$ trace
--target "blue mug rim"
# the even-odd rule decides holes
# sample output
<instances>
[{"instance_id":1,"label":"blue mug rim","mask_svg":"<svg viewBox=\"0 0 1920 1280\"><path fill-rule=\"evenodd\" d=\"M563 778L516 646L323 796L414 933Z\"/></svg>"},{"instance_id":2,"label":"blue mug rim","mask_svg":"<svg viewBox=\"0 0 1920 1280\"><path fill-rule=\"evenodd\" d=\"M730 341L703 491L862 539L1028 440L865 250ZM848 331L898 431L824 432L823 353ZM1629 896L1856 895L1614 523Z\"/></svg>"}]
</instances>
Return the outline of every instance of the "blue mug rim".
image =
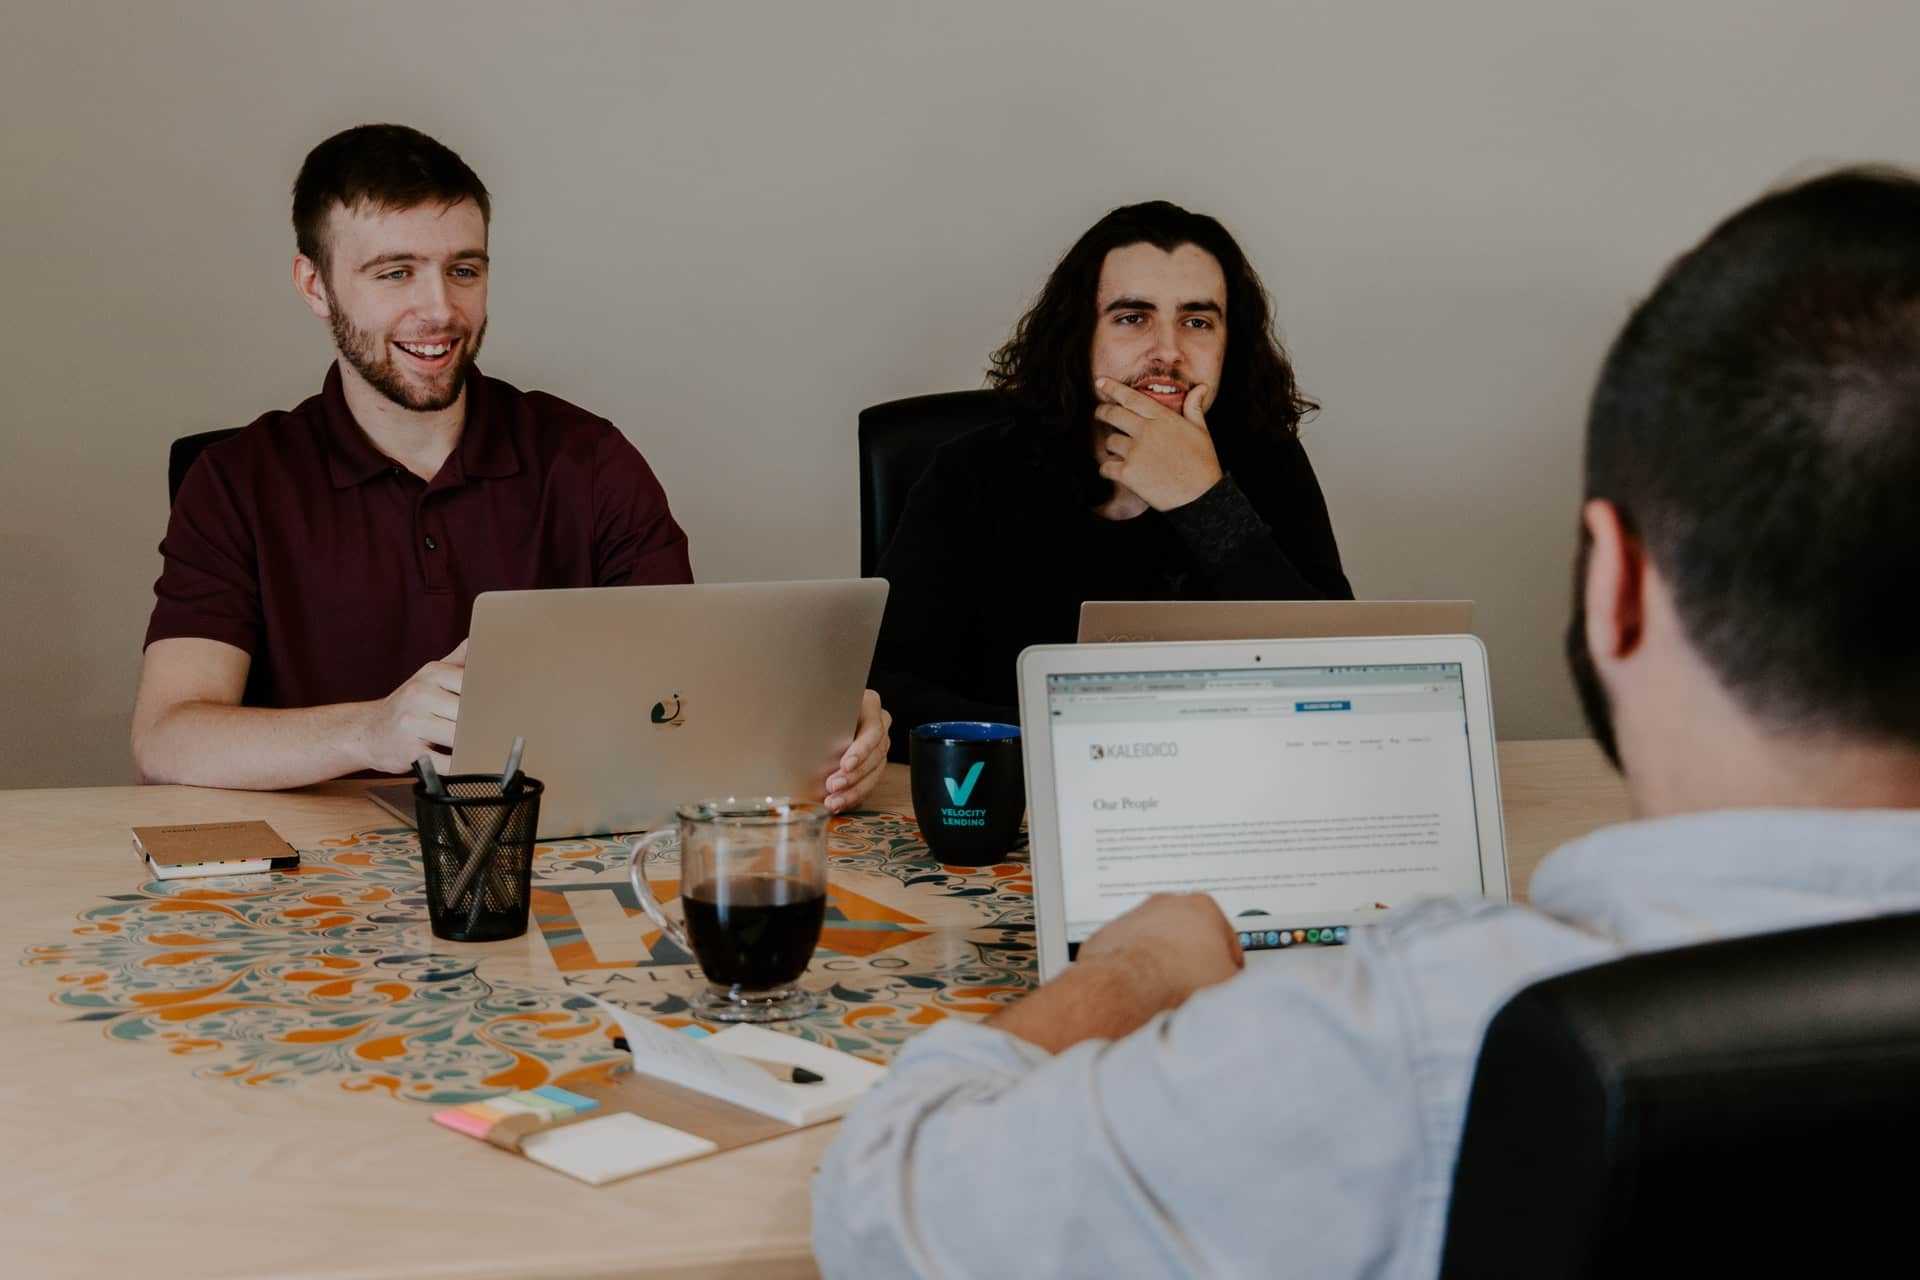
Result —
<instances>
[{"instance_id":1,"label":"blue mug rim","mask_svg":"<svg viewBox=\"0 0 1920 1280\"><path fill-rule=\"evenodd\" d=\"M1017 741L1022 737L1021 726L1000 722L952 720L928 722L912 729L912 737L922 741L940 741L950 743L979 743Z\"/></svg>"}]
</instances>

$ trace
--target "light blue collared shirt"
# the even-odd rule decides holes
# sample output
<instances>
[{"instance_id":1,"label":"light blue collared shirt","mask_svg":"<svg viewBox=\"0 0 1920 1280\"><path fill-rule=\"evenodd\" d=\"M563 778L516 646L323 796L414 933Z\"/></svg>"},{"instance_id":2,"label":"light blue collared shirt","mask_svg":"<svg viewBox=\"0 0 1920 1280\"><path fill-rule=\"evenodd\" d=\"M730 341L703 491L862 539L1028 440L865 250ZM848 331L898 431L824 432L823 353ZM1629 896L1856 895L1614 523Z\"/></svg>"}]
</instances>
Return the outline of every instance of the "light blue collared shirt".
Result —
<instances>
[{"instance_id":1,"label":"light blue collared shirt","mask_svg":"<svg viewBox=\"0 0 1920 1280\"><path fill-rule=\"evenodd\" d=\"M981 1024L944 1023L919 1037L845 1123L814 1184L814 1247L828 1276L1196 1276L1217 1275L1434 1276L1439 1265L1451 1179L1474 1066L1487 1023L1508 998L1535 980L1642 950L1920 908L1920 812L1773 810L1698 814L1610 827L1556 851L1533 876L1530 908L1459 897L1411 904L1334 951L1273 956L1118 1041L1086 1041L1056 1056Z\"/></svg>"}]
</instances>

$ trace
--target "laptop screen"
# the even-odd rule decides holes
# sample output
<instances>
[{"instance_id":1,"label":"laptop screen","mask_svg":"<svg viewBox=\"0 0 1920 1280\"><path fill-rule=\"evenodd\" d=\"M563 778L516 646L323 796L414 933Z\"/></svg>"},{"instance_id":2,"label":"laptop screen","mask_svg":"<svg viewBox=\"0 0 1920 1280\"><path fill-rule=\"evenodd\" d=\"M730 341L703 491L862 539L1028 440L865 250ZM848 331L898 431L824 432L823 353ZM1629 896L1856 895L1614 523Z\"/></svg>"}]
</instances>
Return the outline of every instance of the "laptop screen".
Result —
<instances>
[{"instance_id":1,"label":"laptop screen","mask_svg":"<svg viewBox=\"0 0 1920 1280\"><path fill-rule=\"evenodd\" d=\"M1351 923L1418 896L1484 892L1462 668L1454 663L1058 674L1047 676L1068 950L1153 892L1209 891L1250 950L1345 942Z\"/></svg>"}]
</instances>

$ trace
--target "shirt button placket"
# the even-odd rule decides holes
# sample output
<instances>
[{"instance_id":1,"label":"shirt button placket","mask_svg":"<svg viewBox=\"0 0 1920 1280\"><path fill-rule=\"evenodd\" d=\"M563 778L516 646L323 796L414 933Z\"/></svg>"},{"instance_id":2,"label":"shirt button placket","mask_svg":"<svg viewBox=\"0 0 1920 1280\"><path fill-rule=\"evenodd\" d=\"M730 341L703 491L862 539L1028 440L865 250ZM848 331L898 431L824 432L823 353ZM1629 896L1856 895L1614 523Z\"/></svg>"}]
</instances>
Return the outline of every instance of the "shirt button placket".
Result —
<instances>
[{"instance_id":1,"label":"shirt button placket","mask_svg":"<svg viewBox=\"0 0 1920 1280\"><path fill-rule=\"evenodd\" d=\"M450 578L447 566L448 553L444 531L430 516L424 494L416 504L416 525L420 538L420 555L425 586L428 591L444 591L449 589Z\"/></svg>"}]
</instances>

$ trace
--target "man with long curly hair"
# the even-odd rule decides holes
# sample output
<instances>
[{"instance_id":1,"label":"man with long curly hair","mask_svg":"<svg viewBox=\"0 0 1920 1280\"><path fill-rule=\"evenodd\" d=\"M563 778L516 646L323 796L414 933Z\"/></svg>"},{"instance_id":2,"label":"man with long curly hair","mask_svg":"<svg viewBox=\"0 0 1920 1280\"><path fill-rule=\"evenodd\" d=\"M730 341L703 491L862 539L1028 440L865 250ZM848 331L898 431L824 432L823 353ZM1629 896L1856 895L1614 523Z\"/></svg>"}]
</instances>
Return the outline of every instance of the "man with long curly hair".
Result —
<instances>
[{"instance_id":1,"label":"man with long curly hair","mask_svg":"<svg viewBox=\"0 0 1920 1280\"><path fill-rule=\"evenodd\" d=\"M1267 292L1231 234L1215 219L1158 201L1114 209L1067 251L1007 343L994 354L987 380L1006 400L1007 417L944 448L916 489L880 567L893 589L876 654L873 684L895 715L895 758L904 758L907 732L916 724L940 719L1016 720L1015 658L1027 645L1072 640L1082 601L1351 598L1323 498L1297 434L1300 421L1317 406L1300 392L1273 325Z\"/></svg>"}]
</instances>

